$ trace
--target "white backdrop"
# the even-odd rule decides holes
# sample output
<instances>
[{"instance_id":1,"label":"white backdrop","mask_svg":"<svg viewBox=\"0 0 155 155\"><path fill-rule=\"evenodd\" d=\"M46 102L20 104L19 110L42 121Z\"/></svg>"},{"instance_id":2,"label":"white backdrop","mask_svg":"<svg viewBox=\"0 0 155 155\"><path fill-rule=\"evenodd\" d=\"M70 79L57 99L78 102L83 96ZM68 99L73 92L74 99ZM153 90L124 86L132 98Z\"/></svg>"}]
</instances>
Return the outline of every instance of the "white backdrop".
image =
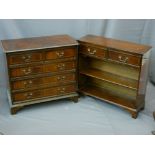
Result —
<instances>
[{"instance_id":1,"label":"white backdrop","mask_svg":"<svg viewBox=\"0 0 155 155\"><path fill-rule=\"evenodd\" d=\"M155 43L154 45L155 39L155 20L131 20L129 19L125 20L110 19L112 20L104 19L106 20L101 19L95 20L81 19L79 20L75 19L71 20L67 19L51 20L34 20L25 20L27 19L15 20L12 19L8 20L2 20L1 18L0 23L0 39L9 39L25 37L42 36L47 35L64 34L68 34L77 39L87 34L94 34L119 39L152 45L153 47L151 59L150 74L151 79L155 82L155 49L154 51ZM0 51L0 86L5 86L5 77L3 73L4 73L4 60L2 56L2 51Z\"/></svg>"},{"instance_id":2,"label":"white backdrop","mask_svg":"<svg viewBox=\"0 0 155 155\"><path fill-rule=\"evenodd\" d=\"M146 107L144 111L140 113L139 117L135 120L131 119L129 114L120 108L96 99L87 97L88 98L80 98L80 102L77 104L70 104L70 101L66 100L52 102L52 104L38 104L25 108L15 116L10 115L8 102L6 96L6 78L4 72L4 60L2 56L2 51L0 51L0 131L5 134L150 134L150 131L155 128L152 116L152 112L155 108L155 104L154 93L155 87L149 84L146 97ZM90 20L84 19L86 20L0 20L0 39L5 39L38 36L60 34L68 34L77 39L87 34L93 34L136 42L139 43L149 44L154 46L155 34L155 20ZM155 52L153 47L150 76L155 80L155 60Z\"/></svg>"}]
</instances>

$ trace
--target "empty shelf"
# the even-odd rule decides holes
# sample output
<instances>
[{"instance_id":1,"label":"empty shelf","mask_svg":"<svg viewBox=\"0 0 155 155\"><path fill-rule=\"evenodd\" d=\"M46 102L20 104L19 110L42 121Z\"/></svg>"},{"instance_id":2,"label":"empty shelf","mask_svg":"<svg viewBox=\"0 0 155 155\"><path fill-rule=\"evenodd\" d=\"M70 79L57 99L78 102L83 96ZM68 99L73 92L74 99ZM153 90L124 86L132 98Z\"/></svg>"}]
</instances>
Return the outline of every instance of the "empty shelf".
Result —
<instances>
[{"instance_id":1,"label":"empty shelf","mask_svg":"<svg viewBox=\"0 0 155 155\"><path fill-rule=\"evenodd\" d=\"M81 70L80 73L81 74L96 78L108 82L122 86L132 89L137 90L137 85L138 81L133 79L128 78L116 75L115 74L103 71L100 71L96 69L84 69L86 70Z\"/></svg>"}]
</instances>

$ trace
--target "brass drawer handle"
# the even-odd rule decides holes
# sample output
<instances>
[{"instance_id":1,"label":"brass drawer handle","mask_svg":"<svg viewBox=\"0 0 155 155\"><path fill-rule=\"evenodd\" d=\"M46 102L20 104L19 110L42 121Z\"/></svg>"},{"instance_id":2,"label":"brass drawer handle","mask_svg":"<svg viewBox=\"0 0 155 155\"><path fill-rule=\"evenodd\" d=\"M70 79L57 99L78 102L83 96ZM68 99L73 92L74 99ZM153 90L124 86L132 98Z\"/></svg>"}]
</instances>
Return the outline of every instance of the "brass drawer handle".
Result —
<instances>
[{"instance_id":1,"label":"brass drawer handle","mask_svg":"<svg viewBox=\"0 0 155 155\"><path fill-rule=\"evenodd\" d=\"M26 75L31 73L32 72L31 68L29 68L21 70L25 73L23 74L27 74Z\"/></svg>"},{"instance_id":2,"label":"brass drawer handle","mask_svg":"<svg viewBox=\"0 0 155 155\"><path fill-rule=\"evenodd\" d=\"M96 52L96 50L91 51L91 49L90 48L86 49L88 50L89 54L94 55Z\"/></svg>"},{"instance_id":3,"label":"brass drawer handle","mask_svg":"<svg viewBox=\"0 0 155 155\"><path fill-rule=\"evenodd\" d=\"M65 64L63 63L59 64L58 63L57 68L60 70L64 70L65 68Z\"/></svg>"},{"instance_id":4,"label":"brass drawer handle","mask_svg":"<svg viewBox=\"0 0 155 155\"><path fill-rule=\"evenodd\" d=\"M65 78L66 80L66 76L62 76L63 81Z\"/></svg>"},{"instance_id":5,"label":"brass drawer handle","mask_svg":"<svg viewBox=\"0 0 155 155\"><path fill-rule=\"evenodd\" d=\"M32 98L33 94L32 92L27 92L29 93L25 93L24 96L28 99Z\"/></svg>"},{"instance_id":6,"label":"brass drawer handle","mask_svg":"<svg viewBox=\"0 0 155 155\"><path fill-rule=\"evenodd\" d=\"M91 51L93 52L89 52L89 54L94 55L96 52L96 50Z\"/></svg>"},{"instance_id":7,"label":"brass drawer handle","mask_svg":"<svg viewBox=\"0 0 155 155\"><path fill-rule=\"evenodd\" d=\"M33 81L31 80L27 81L24 81L25 88L26 87L30 87L32 85Z\"/></svg>"},{"instance_id":8,"label":"brass drawer handle","mask_svg":"<svg viewBox=\"0 0 155 155\"><path fill-rule=\"evenodd\" d=\"M25 55L27 56L22 56L22 58L25 62L29 62L31 60L32 56L30 55Z\"/></svg>"},{"instance_id":9,"label":"brass drawer handle","mask_svg":"<svg viewBox=\"0 0 155 155\"><path fill-rule=\"evenodd\" d=\"M89 47L87 50L89 53L91 51Z\"/></svg>"},{"instance_id":10,"label":"brass drawer handle","mask_svg":"<svg viewBox=\"0 0 155 155\"><path fill-rule=\"evenodd\" d=\"M65 93L66 89L65 87L61 88L58 88L58 91L61 93Z\"/></svg>"},{"instance_id":11,"label":"brass drawer handle","mask_svg":"<svg viewBox=\"0 0 155 155\"><path fill-rule=\"evenodd\" d=\"M59 51L61 52L56 52L57 56L59 57L63 57L64 55L64 51Z\"/></svg>"},{"instance_id":12,"label":"brass drawer handle","mask_svg":"<svg viewBox=\"0 0 155 155\"><path fill-rule=\"evenodd\" d=\"M124 60L121 55L118 57L120 62L126 63L128 61L128 57L124 57L126 58Z\"/></svg>"},{"instance_id":13,"label":"brass drawer handle","mask_svg":"<svg viewBox=\"0 0 155 155\"><path fill-rule=\"evenodd\" d=\"M66 78L66 76L58 76L57 79L60 80L65 80Z\"/></svg>"}]
</instances>

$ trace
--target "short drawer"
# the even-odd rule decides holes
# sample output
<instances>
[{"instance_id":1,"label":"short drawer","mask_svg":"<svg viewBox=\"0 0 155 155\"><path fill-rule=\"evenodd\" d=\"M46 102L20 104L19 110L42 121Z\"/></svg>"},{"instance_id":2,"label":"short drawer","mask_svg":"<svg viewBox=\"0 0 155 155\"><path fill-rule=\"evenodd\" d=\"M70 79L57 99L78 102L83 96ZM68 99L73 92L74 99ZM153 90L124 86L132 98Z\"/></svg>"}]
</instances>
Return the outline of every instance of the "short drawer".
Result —
<instances>
[{"instance_id":1,"label":"short drawer","mask_svg":"<svg viewBox=\"0 0 155 155\"><path fill-rule=\"evenodd\" d=\"M43 66L41 65L39 66L35 66L27 67L15 68L11 68L10 71L11 78L19 77L26 76L35 75L36 74L43 73Z\"/></svg>"},{"instance_id":2,"label":"short drawer","mask_svg":"<svg viewBox=\"0 0 155 155\"><path fill-rule=\"evenodd\" d=\"M88 46L80 45L80 53L87 54L88 55L102 59L106 57L106 49L98 48L92 46Z\"/></svg>"},{"instance_id":3,"label":"short drawer","mask_svg":"<svg viewBox=\"0 0 155 155\"><path fill-rule=\"evenodd\" d=\"M65 49L61 49L55 50L57 49L53 50L50 50L46 52L45 53L45 60L49 60L56 59L65 58L76 57L76 52L77 54L76 50L77 52L76 48L69 48Z\"/></svg>"},{"instance_id":4,"label":"short drawer","mask_svg":"<svg viewBox=\"0 0 155 155\"><path fill-rule=\"evenodd\" d=\"M56 96L60 96L66 94L76 92L76 85L72 84L74 85L68 85L57 87L49 88L44 90L44 96L54 96L55 94L54 95L53 92L54 90L54 94L55 92L56 91Z\"/></svg>"},{"instance_id":5,"label":"short drawer","mask_svg":"<svg viewBox=\"0 0 155 155\"><path fill-rule=\"evenodd\" d=\"M18 93L14 93L12 96L14 102L21 101L23 101L37 98L45 96L44 95L44 94L43 90L36 90L34 91L24 92Z\"/></svg>"},{"instance_id":6,"label":"short drawer","mask_svg":"<svg viewBox=\"0 0 155 155\"><path fill-rule=\"evenodd\" d=\"M70 61L68 62L61 62L55 63L45 64L44 67L44 72L48 73L57 72L61 72L71 70L76 69L76 62L74 61Z\"/></svg>"},{"instance_id":7,"label":"short drawer","mask_svg":"<svg viewBox=\"0 0 155 155\"><path fill-rule=\"evenodd\" d=\"M61 85L65 83L75 82L76 80L76 78L75 73L65 73L67 74L63 74L54 76L41 77L35 78L24 80L20 80L11 82L12 91L13 90L17 90L30 88L34 88L42 86L53 85L53 86L56 85Z\"/></svg>"},{"instance_id":8,"label":"short drawer","mask_svg":"<svg viewBox=\"0 0 155 155\"><path fill-rule=\"evenodd\" d=\"M76 91L76 86L74 85L65 85L67 86L55 87L49 88L47 89L37 90L25 92L15 93L12 94L13 100L15 102L30 100L44 97L55 96L59 96L64 95L70 93L72 93Z\"/></svg>"},{"instance_id":9,"label":"short drawer","mask_svg":"<svg viewBox=\"0 0 155 155\"><path fill-rule=\"evenodd\" d=\"M109 59L114 61L122 63L136 66L140 66L141 62L141 57L136 55L132 55L124 53L117 51L109 51Z\"/></svg>"},{"instance_id":10,"label":"short drawer","mask_svg":"<svg viewBox=\"0 0 155 155\"><path fill-rule=\"evenodd\" d=\"M41 52L33 52L29 53L25 52L26 53L18 54L11 54L7 56L8 62L9 65L22 64L33 62L41 61L43 59L42 54Z\"/></svg>"}]
</instances>

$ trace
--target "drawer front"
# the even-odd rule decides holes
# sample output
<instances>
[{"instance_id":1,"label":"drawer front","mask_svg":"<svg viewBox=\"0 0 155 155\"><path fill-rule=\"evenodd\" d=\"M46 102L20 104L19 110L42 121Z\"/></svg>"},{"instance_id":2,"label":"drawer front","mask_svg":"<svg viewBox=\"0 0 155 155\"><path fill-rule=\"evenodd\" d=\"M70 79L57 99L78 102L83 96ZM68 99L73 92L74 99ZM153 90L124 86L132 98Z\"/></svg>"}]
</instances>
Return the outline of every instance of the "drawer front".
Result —
<instances>
[{"instance_id":1,"label":"drawer front","mask_svg":"<svg viewBox=\"0 0 155 155\"><path fill-rule=\"evenodd\" d=\"M46 89L45 88L44 94L45 92L45 96L55 96L53 95L59 96L70 93L76 92L76 86L74 85L69 85L65 86L57 87ZM56 91L56 94L53 94L53 91Z\"/></svg>"},{"instance_id":2,"label":"drawer front","mask_svg":"<svg viewBox=\"0 0 155 155\"><path fill-rule=\"evenodd\" d=\"M17 68L10 69L10 73L11 77L16 77L27 76L36 74L44 72L43 71L43 66L35 66L31 67L27 67Z\"/></svg>"},{"instance_id":3,"label":"drawer front","mask_svg":"<svg viewBox=\"0 0 155 155\"><path fill-rule=\"evenodd\" d=\"M96 57L101 58L101 59L106 57L106 50L94 47L90 46L88 46L80 45L80 53L82 53L92 56Z\"/></svg>"},{"instance_id":4,"label":"drawer front","mask_svg":"<svg viewBox=\"0 0 155 155\"><path fill-rule=\"evenodd\" d=\"M48 60L56 59L65 58L76 57L76 49L74 48L69 48L67 49L62 49L47 51L45 54L45 59Z\"/></svg>"},{"instance_id":5,"label":"drawer front","mask_svg":"<svg viewBox=\"0 0 155 155\"><path fill-rule=\"evenodd\" d=\"M66 86L56 87L40 90L31 91L27 92L15 93L13 95L13 100L14 102L23 101L34 99L41 98L41 97L56 96L60 96L66 94L71 93L76 91L76 86L74 85L68 85Z\"/></svg>"},{"instance_id":6,"label":"drawer front","mask_svg":"<svg viewBox=\"0 0 155 155\"><path fill-rule=\"evenodd\" d=\"M121 53L116 51L109 51L109 59L111 59L111 60L126 64L138 66L140 66L141 61L141 57L139 56L130 55L125 53Z\"/></svg>"},{"instance_id":7,"label":"drawer front","mask_svg":"<svg viewBox=\"0 0 155 155\"><path fill-rule=\"evenodd\" d=\"M29 76L41 73L45 73L58 72L64 71L71 70L76 68L76 63L75 61L71 61L69 62L63 62L48 64L43 65L39 66L26 67L18 68L14 68L10 69L10 74L12 78L16 77Z\"/></svg>"},{"instance_id":8,"label":"drawer front","mask_svg":"<svg viewBox=\"0 0 155 155\"><path fill-rule=\"evenodd\" d=\"M41 85L43 83L43 79L41 78L37 78L35 79L31 79L27 80L17 81L11 82L11 86L12 90L18 90L22 89L31 88Z\"/></svg>"},{"instance_id":9,"label":"drawer front","mask_svg":"<svg viewBox=\"0 0 155 155\"><path fill-rule=\"evenodd\" d=\"M76 67L76 62L75 61L72 61L68 62L63 62L59 63L61 62L57 63L49 64L44 65L44 72L48 72L46 73L51 72L59 72L75 69Z\"/></svg>"},{"instance_id":10,"label":"drawer front","mask_svg":"<svg viewBox=\"0 0 155 155\"><path fill-rule=\"evenodd\" d=\"M60 84L68 82L75 82L76 80L76 78L75 73L65 73L67 74L63 74L50 77L46 77L43 79L43 83L48 83L46 84L50 83L54 83L58 84L56 83Z\"/></svg>"},{"instance_id":11,"label":"drawer front","mask_svg":"<svg viewBox=\"0 0 155 155\"><path fill-rule=\"evenodd\" d=\"M44 85L58 85L69 82L74 82L76 81L75 77L75 73L66 73L68 74L63 74L54 76L44 77L36 78L32 79L24 80L15 81L11 83L12 90L17 90L30 88L37 87Z\"/></svg>"},{"instance_id":12,"label":"drawer front","mask_svg":"<svg viewBox=\"0 0 155 155\"><path fill-rule=\"evenodd\" d=\"M9 65L22 64L33 62L41 61L43 59L42 54L41 52L33 52L31 53L15 54L8 55L8 63Z\"/></svg>"},{"instance_id":13,"label":"drawer front","mask_svg":"<svg viewBox=\"0 0 155 155\"><path fill-rule=\"evenodd\" d=\"M12 95L13 97L13 101L21 101L28 100L41 97L44 95L42 90L35 90L37 91L33 91L18 93L16 93Z\"/></svg>"}]
</instances>

